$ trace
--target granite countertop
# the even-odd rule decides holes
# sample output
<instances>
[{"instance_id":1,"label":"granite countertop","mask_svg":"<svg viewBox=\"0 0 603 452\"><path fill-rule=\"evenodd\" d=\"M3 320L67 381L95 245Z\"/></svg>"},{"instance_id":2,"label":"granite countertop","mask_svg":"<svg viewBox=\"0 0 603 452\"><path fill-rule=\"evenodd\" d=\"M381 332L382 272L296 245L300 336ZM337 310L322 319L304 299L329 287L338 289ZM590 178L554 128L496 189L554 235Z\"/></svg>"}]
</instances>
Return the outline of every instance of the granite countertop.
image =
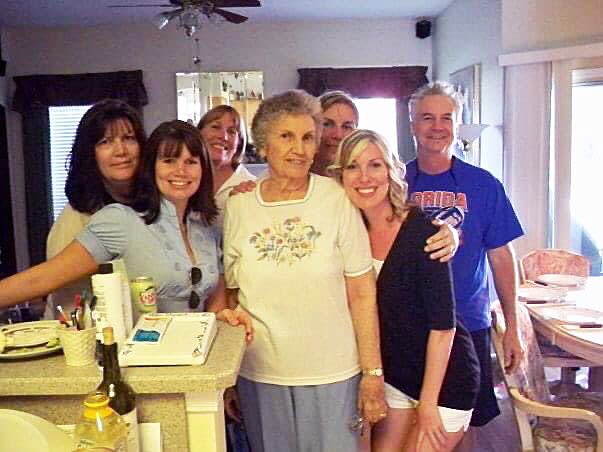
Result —
<instances>
[{"instance_id":1,"label":"granite countertop","mask_svg":"<svg viewBox=\"0 0 603 452\"><path fill-rule=\"evenodd\" d=\"M196 366L155 366L122 368L122 374L137 394L202 392L220 390L234 385L245 348L245 333L243 327L233 327L218 321L218 333L205 365ZM77 367L65 366L64 355L60 353L43 357L13 361L0 361L0 396L85 394L95 389L101 378L101 371L96 365Z\"/></svg>"}]
</instances>

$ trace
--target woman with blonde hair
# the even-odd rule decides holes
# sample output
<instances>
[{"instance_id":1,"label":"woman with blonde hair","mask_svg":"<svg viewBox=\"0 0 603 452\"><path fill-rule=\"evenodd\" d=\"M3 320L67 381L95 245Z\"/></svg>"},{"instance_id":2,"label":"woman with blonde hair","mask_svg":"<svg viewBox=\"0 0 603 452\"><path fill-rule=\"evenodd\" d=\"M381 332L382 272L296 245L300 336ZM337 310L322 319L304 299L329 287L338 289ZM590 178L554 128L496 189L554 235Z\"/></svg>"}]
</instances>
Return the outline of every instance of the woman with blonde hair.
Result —
<instances>
[{"instance_id":1,"label":"woman with blonde hair","mask_svg":"<svg viewBox=\"0 0 603 452\"><path fill-rule=\"evenodd\" d=\"M205 113L197 126L200 132L203 141L207 149L211 160L214 183L214 195L218 209L218 216L215 223L222 229L226 201L232 188L246 181L255 180L255 176L248 171L242 163L245 155L245 150L247 143L244 123L239 113L233 107L226 105L219 105Z\"/></svg>"},{"instance_id":2,"label":"woman with blonde hair","mask_svg":"<svg viewBox=\"0 0 603 452\"><path fill-rule=\"evenodd\" d=\"M386 400L389 406L386 418L375 425L372 432L373 452L396 451L451 451L459 441L468 427L479 384L479 366L470 335L455 317L455 307L449 264L429 259L423 249L425 241L437 229L420 210L406 203L407 185L404 181L404 166L376 132L358 129L341 141L335 164L331 168L353 204L360 209L367 226L375 269L378 273L377 294Z\"/></svg>"}]
</instances>

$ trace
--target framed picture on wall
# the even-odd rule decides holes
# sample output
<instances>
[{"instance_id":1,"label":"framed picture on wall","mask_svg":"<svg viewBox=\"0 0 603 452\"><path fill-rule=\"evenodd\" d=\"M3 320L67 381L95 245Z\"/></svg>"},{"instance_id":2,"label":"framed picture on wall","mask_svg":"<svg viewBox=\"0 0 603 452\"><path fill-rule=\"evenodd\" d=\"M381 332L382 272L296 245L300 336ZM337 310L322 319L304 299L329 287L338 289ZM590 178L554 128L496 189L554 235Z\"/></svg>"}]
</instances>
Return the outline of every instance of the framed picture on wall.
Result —
<instances>
[{"instance_id":1,"label":"framed picture on wall","mask_svg":"<svg viewBox=\"0 0 603 452\"><path fill-rule=\"evenodd\" d=\"M481 100L480 96L481 78L481 64L475 64L463 68L449 74L449 80L463 96L463 110L461 124L480 124L481 117L480 116ZM463 157L466 161L475 165L479 166L480 162L480 137L470 142L464 144Z\"/></svg>"}]
</instances>

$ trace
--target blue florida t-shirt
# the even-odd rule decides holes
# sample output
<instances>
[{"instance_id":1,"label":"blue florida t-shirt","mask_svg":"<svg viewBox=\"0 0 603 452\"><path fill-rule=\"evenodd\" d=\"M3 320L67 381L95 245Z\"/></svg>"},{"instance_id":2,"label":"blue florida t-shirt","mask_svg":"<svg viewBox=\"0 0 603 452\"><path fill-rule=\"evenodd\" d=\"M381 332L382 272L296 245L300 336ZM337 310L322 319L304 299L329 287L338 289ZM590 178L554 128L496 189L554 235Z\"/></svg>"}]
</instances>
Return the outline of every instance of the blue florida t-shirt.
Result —
<instances>
[{"instance_id":1,"label":"blue florida t-shirt","mask_svg":"<svg viewBox=\"0 0 603 452\"><path fill-rule=\"evenodd\" d=\"M409 185L409 198L426 212L429 216L438 217L450 223L459 230L460 246L452 262L454 288L456 301L456 310L460 320L469 331L489 328L491 324L486 255L488 250L502 246L523 235L523 230L500 181L487 171L453 157L451 169L442 173L433 175L418 171L416 159L408 163L406 179Z\"/></svg>"}]
</instances>

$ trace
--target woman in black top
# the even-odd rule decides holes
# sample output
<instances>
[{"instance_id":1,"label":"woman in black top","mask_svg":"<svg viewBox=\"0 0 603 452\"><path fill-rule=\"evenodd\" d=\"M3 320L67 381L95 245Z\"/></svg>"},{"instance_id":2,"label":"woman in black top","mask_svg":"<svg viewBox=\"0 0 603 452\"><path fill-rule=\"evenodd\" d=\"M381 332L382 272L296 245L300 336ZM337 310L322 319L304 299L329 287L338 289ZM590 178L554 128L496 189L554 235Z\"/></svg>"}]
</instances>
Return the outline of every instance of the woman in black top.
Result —
<instances>
[{"instance_id":1,"label":"woman in black top","mask_svg":"<svg viewBox=\"0 0 603 452\"><path fill-rule=\"evenodd\" d=\"M461 439L469 423L479 384L479 366L470 336L463 326L455 319L455 305L449 265L429 258L423 250L425 241L436 229L420 210L405 203L407 183L403 182L404 166L388 148L379 134L366 130L357 130L342 141L333 170L352 201L361 210L369 231L372 252L379 275L377 283L383 369L386 385L386 397L389 407L386 419L375 425L372 438L373 451L451 451Z\"/></svg>"}]
</instances>

